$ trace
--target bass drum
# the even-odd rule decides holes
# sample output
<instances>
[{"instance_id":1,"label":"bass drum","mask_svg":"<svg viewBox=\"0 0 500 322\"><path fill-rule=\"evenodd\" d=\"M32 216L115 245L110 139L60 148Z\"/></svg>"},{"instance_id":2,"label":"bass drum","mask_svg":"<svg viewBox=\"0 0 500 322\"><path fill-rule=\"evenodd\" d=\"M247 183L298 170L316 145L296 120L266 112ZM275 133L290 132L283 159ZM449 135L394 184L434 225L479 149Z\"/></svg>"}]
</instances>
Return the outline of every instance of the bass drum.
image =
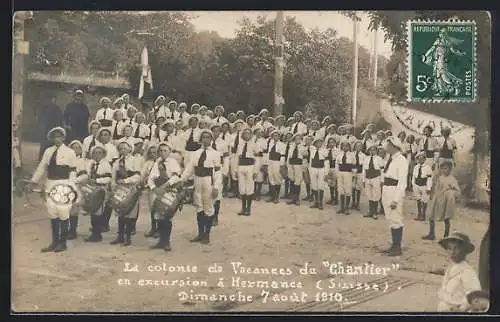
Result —
<instances>
[{"instance_id":1,"label":"bass drum","mask_svg":"<svg viewBox=\"0 0 500 322\"><path fill-rule=\"evenodd\" d=\"M168 219L172 218L175 214L181 207L185 198L185 190L180 190L172 188L167 190L158 196L155 200L153 205L153 209L156 216L161 217L159 219Z\"/></svg>"},{"instance_id":2,"label":"bass drum","mask_svg":"<svg viewBox=\"0 0 500 322\"><path fill-rule=\"evenodd\" d=\"M83 196L82 209L86 212L90 214L96 214L103 204L105 200L106 194L105 190L101 187L93 185L87 184L79 188Z\"/></svg>"},{"instance_id":3,"label":"bass drum","mask_svg":"<svg viewBox=\"0 0 500 322\"><path fill-rule=\"evenodd\" d=\"M140 195L140 190L136 186L132 186L118 185L113 191L112 196L110 200L110 204L111 208L117 212L119 216L124 216L130 213L138 200Z\"/></svg>"}]
</instances>

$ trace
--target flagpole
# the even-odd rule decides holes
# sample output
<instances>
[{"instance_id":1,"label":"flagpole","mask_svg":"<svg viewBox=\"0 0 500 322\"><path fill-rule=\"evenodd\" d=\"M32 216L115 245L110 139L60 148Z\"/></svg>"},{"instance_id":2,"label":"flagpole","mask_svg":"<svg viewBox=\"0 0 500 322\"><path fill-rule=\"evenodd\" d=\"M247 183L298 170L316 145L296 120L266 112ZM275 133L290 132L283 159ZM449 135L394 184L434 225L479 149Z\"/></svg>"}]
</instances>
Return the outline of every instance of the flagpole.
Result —
<instances>
[{"instance_id":1,"label":"flagpole","mask_svg":"<svg viewBox=\"0 0 500 322\"><path fill-rule=\"evenodd\" d=\"M353 49L354 53L353 62L353 78L352 91L353 89L352 96L352 124L355 128L356 125L357 109L357 101L358 79L358 56L359 52L357 35L357 30L358 26L357 15L353 19Z\"/></svg>"},{"instance_id":2,"label":"flagpole","mask_svg":"<svg viewBox=\"0 0 500 322\"><path fill-rule=\"evenodd\" d=\"M283 48L283 35L284 13L283 11L277 11L276 20L275 48L275 76L274 99L274 115L276 116L282 114L283 108L283 71L284 67Z\"/></svg>"},{"instance_id":3,"label":"flagpole","mask_svg":"<svg viewBox=\"0 0 500 322\"><path fill-rule=\"evenodd\" d=\"M375 89L377 88L378 68L378 27L374 32L374 61L373 76L373 80Z\"/></svg>"}]
</instances>

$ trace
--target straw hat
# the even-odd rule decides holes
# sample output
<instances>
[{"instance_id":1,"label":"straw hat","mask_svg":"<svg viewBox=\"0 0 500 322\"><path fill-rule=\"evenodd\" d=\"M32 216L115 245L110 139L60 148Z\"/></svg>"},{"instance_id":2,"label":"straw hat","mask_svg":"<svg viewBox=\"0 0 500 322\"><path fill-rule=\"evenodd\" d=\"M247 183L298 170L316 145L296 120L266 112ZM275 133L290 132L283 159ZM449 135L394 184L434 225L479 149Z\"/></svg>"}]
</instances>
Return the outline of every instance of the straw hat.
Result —
<instances>
[{"instance_id":1,"label":"straw hat","mask_svg":"<svg viewBox=\"0 0 500 322\"><path fill-rule=\"evenodd\" d=\"M467 252L465 253L470 253L474 251L475 247L470 240L470 238L465 234L460 232L454 231L450 236L446 237L439 241L439 243L443 248L448 249L448 245L450 241L454 241L458 242L461 247Z\"/></svg>"},{"instance_id":2,"label":"straw hat","mask_svg":"<svg viewBox=\"0 0 500 322\"><path fill-rule=\"evenodd\" d=\"M391 136L386 139L386 142L390 143L394 146L399 150L401 150L403 149L403 145L400 139L399 139L395 137Z\"/></svg>"},{"instance_id":3,"label":"straw hat","mask_svg":"<svg viewBox=\"0 0 500 322\"><path fill-rule=\"evenodd\" d=\"M52 128L47 134L47 138L49 139L57 132L61 134L62 134L63 137L66 137L66 132L64 128L60 127L54 127L56 128Z\"/></svg>"}]
</instances>

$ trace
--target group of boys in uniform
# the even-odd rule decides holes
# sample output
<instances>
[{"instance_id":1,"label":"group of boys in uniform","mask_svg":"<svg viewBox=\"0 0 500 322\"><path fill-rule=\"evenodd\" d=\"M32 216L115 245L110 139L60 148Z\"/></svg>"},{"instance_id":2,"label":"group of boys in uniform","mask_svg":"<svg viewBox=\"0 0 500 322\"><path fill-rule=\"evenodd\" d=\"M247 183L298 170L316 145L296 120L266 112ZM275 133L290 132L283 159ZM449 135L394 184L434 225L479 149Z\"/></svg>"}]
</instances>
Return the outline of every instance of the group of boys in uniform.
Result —
<instances>
[{"instance_id":1,"label":"group of boys in uniform","mask_svg":"<svg viewBox=\"0 0 500 322\"><path fill-rule=\"evenodd\" d=\"M65 182L77 192L82 183L101 185L109 193L118 185L135 185L147 190L151 217L151 229L145 236L159 238L158 243L152 247L169 251L172 222L156 213L153 206L165 187L181 183L192 188L191 198L196 211L198 234L192 241L209 245L211 228L218 224L222 197L236 197L241 199L241 209L237 215L250 216L253 201L260 201L263 196L263 185L268 185L268 203L279 203L282 189L289 205L300 205L301 201L309 201L311 208L324 209L325 191L329 192L330 199L326 204L339 206L337 213L348 215L352 209L359 210L361 191L366 196L369 206L365 217L376 219L379 214L385 214L390 223L393 244L387 253L399 256L402 234L402 207L395 198L402 199L406 190L414 189L418 200L418 220L425 220L425 207L436 163L441 158L452 158L457 145L449 135L449 129L442 129L444 141L440 143L432 134L434 128L427 126L424 130L424 137L418 140L401 132L396 138L390 131L375 131L375 125L369 123L358 139L353 133L353 126L349 124L337 126L328 115L323 120L305 119L302 112L296 111L290 119L280 115L273 118L269 110L263 109L256 115L246 115L244 111L225 114L222 105L212 109L192 103L188 113L188 104L169 101L161 94L155 101L152 108L144 114L121 97L112 102L109 98L103 97L95 117L89 124L89 136L81 142L75 140L64 145L65 129L57 127L47 133L54 145L46 150L31 181L39 182L46 173L45 191L49 191L55 183ZM66 249L66 240L77 238L78 214L83 212L77 199L64 205L56 204L48 198L47 206L52 222L52 243L42 251L61 251ZM138 201L130 213L118 216L118 236L111 244L131 245L140 206ZM91 215L92 234L85 241L98 242L102 240L102 232L109 231L109 223L113 210L107 201ZM302 199L302 187L306 188Z\"/></svg>"}]
</instances>

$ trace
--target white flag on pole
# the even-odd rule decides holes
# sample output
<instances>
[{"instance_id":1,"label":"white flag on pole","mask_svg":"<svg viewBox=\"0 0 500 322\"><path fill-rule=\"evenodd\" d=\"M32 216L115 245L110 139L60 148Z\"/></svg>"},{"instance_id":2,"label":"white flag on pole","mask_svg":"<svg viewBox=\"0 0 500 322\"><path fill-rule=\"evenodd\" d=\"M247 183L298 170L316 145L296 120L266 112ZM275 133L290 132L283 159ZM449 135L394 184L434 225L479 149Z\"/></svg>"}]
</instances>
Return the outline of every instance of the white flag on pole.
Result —
<instances>
[{"instance_id":1,"label":"white flag on pole","mask_svg":"<svg viewBox=\"0 0 500 322\"><path fill-rule=\"evenodd\" d=\"M143 97L145 90L145 83L149 85L149 90L153 89L153 83L152 78L151 69L148 62L148 52L146 47L144 47L141 54L141 62L142 70L140 78L139 91L138 99L139 97L139 99Z\"/></svg>"}]
</instances>

